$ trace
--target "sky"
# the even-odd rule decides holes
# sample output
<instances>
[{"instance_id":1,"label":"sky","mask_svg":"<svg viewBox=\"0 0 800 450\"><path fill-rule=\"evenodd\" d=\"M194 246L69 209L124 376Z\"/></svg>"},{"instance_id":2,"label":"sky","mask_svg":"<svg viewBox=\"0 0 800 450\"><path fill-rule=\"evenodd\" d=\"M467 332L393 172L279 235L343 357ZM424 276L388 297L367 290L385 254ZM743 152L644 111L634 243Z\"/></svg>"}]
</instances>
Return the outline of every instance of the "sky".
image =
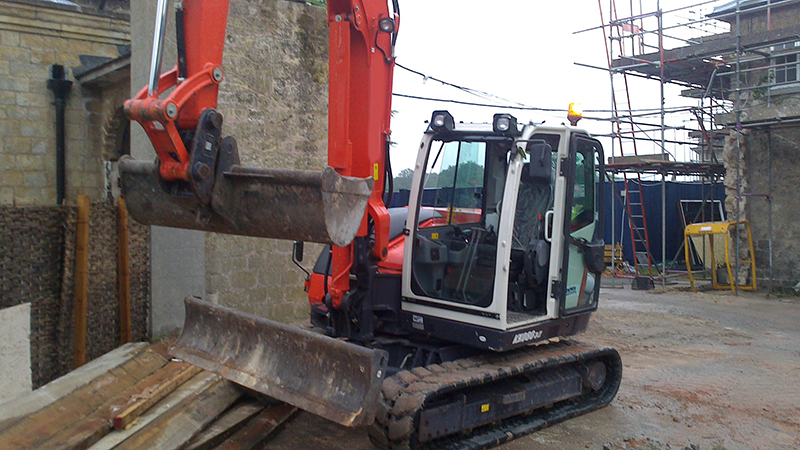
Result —
<instances>
[{"instance_id":1,"label":"sky","mask_svg":"<svg viewBox=\"0 0 800 450\"><path fill-rule=\"evenodd\" d=\"M602 31L598 30L577 34L573 32L601 25L598 0L547 1L537 0L496 0L492 2L472 0L400 0L400 27L396 50L397 63L431 77L492 94L498 97L531 106L566 110L570 102L580 102L586 110L609 110L611 105L610 81L607 71L577 66L576 62L598 67L607 67L605 44ZM396 144L392 150L392 163L394 172L413 166L419 141L433 110L444 109L449 110L457 122L490 122L494 113L510 112L522 123L533 122L566 123L566 112L523 111L470 106L404 98L394 95L393 102L392 137ZM423 97L492 104L491 99L471 95L396 67L393 93ZM631 80L634 108L658 108L660 96L658 81ZM611 130L611 122L583 119L579 125L593 134L608 134ZM688 100L677 97L680 89L673 86L666 89L667 106L686 104ZM700 1L671 0L662 2L662 8L693 4ZM655 10L656 1L643 0L645 11ZM611 116L608 112L588 113L584 116ZM606 22L609 0L602 0ZM611 141L602 138L608 155ZM643 152L661 152L653 145ZM676 15L690 16L688 11Z\"/></svg>"}]
</instances>

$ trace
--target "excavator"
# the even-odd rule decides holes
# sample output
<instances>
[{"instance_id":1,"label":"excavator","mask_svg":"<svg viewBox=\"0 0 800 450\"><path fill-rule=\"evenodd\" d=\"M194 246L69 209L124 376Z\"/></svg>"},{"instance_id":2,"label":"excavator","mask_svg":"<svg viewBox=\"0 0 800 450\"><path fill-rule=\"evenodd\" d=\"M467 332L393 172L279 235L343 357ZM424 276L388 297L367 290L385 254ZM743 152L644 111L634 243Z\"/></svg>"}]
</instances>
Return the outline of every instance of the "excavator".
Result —
<instances>
[{"instance_id":1,"label":"excavator","mask_svg":"<svg viewBox=\"0 0 800 450\"><path fill-rule=\"evenodd\" d=\"M192 297L185 300L186 317L182 333L170 350L173 355L253 390L344 425L369 427L370 440L381 449L485 449L610 404L621 382L622 364L617 350L581 342L570 336L583 332L597 307L603 259L603 146L577 125L578 113L570 113L570 125L521 124L511 114L495 114L488 123L460 123L447 111L434 111L419 144L407 208L389 208L392 192L389 160L392 83L400 16L398 0L328 0L329 44L329 99L328 162L324 171L302 171L242 166L234 137L222 135L223 117L216 109L219 87L224 79L222 60L229 0L176 0L177 66L161 74L161 61L169 1L159 0L149 84L123 106L129 118L141 124L157 152L155 163L124 157L119 164L121 187L130 213L139 223L294 241L293 261L302 267L304 241L326 244L305 282L310 308L309 326L286 325Z\"/></svg>"}]
</instances>

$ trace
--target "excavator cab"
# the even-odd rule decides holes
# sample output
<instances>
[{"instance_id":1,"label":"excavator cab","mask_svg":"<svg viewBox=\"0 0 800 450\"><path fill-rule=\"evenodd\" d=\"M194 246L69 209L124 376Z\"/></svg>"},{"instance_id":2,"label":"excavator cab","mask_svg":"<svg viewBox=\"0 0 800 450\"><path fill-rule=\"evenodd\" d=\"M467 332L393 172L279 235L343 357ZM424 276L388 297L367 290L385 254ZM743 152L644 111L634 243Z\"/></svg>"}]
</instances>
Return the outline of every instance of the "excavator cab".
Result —
<instances>
[{"instance_id":1,"label":"excavator cab","mask_svg":"<svg viewBox=\"0 0 800 450\"><path fill-rule=\"evenodd\" d=\"M526 125L519 131L515 125L507 131L498 131L497 118L515 121L508 115L496 115L493 124L456 124L446 111L435 112L421 144L415 172L406 223L419 225L409 228L405 244L402 311L408 330L427 336L454 339L474 347L504 351L540 339L577 333L586 327L589 313L597 308L600 274L603 269L602 212L603 186L599 179L603 169L603 152L600 143L581 130L564 126ZM427 210L434 210L440 218L432 223L416 220ZM436 126L438 114L446 117L437 122L448 125Z\"/></svg>"}]
</instances>

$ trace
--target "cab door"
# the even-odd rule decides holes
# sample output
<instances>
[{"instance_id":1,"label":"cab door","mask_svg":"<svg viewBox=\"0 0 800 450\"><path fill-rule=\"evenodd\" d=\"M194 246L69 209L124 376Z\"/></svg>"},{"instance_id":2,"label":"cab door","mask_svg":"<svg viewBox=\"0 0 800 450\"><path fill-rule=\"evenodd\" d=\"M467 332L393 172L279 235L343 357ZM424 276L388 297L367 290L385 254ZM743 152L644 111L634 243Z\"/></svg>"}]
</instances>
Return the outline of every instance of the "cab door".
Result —
<instances>
[{"instance_id":1,"label":"cab door","mask_svg":"<svg viewBox=\"0 0 800 450\"><path fill-rule=\"evenodd\" d=\"M602 145L596 140L584 135L572 134L570 143L569 162L566 167L567 186L563 236L565 240L561 281L556 285L560 306L560 317L596 310L599 293L601 274L604 268L603 217L604 184L603 179L604 169Z\"/></svg>"}]
</instances>

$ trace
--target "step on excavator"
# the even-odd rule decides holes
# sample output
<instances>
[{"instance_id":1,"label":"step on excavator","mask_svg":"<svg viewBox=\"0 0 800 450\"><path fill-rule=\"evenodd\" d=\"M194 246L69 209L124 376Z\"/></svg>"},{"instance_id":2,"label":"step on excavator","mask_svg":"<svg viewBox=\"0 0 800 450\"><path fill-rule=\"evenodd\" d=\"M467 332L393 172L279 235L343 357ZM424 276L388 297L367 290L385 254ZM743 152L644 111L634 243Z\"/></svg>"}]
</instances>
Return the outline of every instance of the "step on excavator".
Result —
<instances>
[{"instance_id":1,"label":"step on excavator","mask_svg":"<svg viewBox=\"0 0 800 450\"><path fill-rule=\"evenodd\" d=\"M392 82L400 15L397 0L328 0L329 44L329 106L328 167L319 172L245 167L240 164L235 139L222 133L223 117L216 111L229 0L184 0L175 2L178 64L164 74L160 72L168 1L159 0L149 84L124 105L128 116L142 125L158 155L155 163L124 158L119 163L122 191L131 215L140 223L295 241L294 262L303 260L303 241L327 244L306 279L311 321L310 327L290 326L190 297L185 300L186 316L183 332L170 351L174 355L244 386L346 426L368 426L371 442L382 449L480 449L494 446L558 422L609 405L619 388L622 367L618 351L577 341L570 336L583 332L597 307L603 260L603 150L601 144L575 125L579 114L571 112L570 125L521 124L510 114L495 114L489 124L458 123L448 111L434 111L419 144L408 208L389 208L392 192L389 158Z\"/></svg>"}]
</instances>

